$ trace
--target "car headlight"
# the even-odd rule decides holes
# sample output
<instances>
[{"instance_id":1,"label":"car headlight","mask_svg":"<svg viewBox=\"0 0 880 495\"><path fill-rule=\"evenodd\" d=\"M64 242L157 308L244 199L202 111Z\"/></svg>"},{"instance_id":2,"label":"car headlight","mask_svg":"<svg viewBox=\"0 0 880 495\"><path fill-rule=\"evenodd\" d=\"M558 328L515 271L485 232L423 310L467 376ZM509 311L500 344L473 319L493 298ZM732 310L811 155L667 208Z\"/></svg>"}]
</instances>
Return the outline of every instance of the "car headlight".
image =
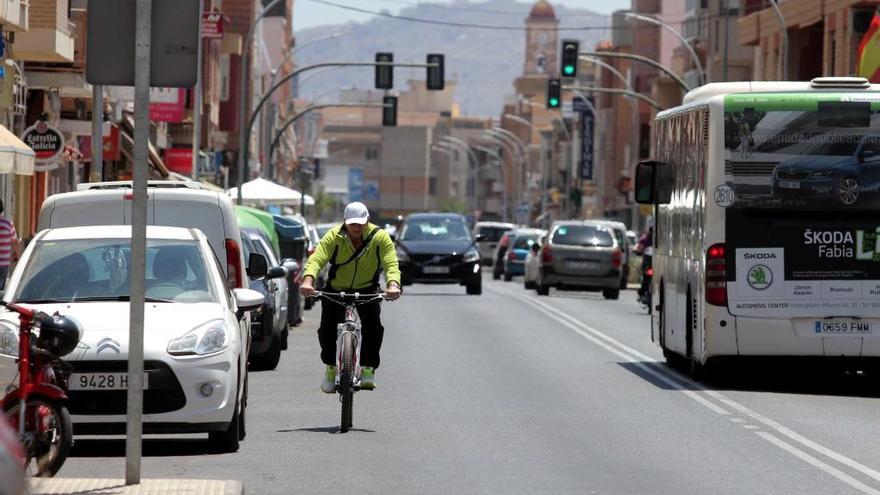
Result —
<instances>
[{"instance_id":1,"label":"car headlight","mask_svg":"<svg viewBox=\"0 0 880 495\"><path fill-rule=\"evenodd\" d=\"M19 354L19 343L18 328L9 322L0 322L0 355L3 355L17 358Z\"/></svg>"},{"instance_id":2,"label":"car headlight","mask_svg":"<svg viewBox=\"0 0 880 495\"><path fill-rule=\"evenodd\" d=\"M224 320L215 320L195 328L183 336L170 341L167 348L167 352L172 355L204 355L216 353L226 349L228 342Z\"/></svg>"},{"instance_id":3,"label":"car headlight","mask_svg":"<svg viewBox=\"0 0 880 495\"><path fill-rule=\"evenodd\" d=\"M398 246L397 245L396 252L398 260L399 261L409 261L409 257L407 253L402 247Z\"/></svg>"},{"instance_id":4,"label":"car headlight","mask_svg":"<svg viewBox=\"0 0 880 495\"><path fill-rule=\"evenodd\" d=\"M833 172L831 171L816 171L818 172L813 172L810 174L810 178L829 178L833 176Z\"/></svg>"},{"instance_id":5,"label":"car headlight","mask_svg":"<svg viewBox=\"0 0 880 495\"><path fill-rule=\"evenodd\" d=\"M464 262L475 262L480 260L480 252L474 247L472 247L464 254L463 259Z\"/></svg>"}]
</instances>

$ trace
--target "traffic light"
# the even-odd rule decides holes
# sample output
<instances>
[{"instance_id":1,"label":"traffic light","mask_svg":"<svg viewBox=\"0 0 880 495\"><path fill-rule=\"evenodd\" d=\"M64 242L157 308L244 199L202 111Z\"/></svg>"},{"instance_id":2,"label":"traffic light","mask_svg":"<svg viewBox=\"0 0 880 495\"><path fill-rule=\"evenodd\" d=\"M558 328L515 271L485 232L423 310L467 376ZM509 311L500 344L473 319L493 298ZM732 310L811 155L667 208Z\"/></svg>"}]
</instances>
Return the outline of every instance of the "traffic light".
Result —
<instances>
[{"instance_id":1,"label":"traffic light","mask_svg":"<svg viewBox=\"0 0 880 495\"><path fill-rule=\"evenodd\" d=\"M382 122L382 126L397 126L397 97L393 96L385 96L383 99Z\"/></svg>"},{"instance_id":2,"label":"traffic light","mask_svg":"<svg viewBox=\"0 0 880 495\"><path fill-rule=\"evenodd\" d=\"M547 89L547 102L546 106L549 110L551 108L553 109L561 107L561 79L549 79Z\"/></svg>"},{"instance_id":3,"label":"traffic light","mask_svg":"<svg viewBox=\"0 0 880 495\"><path fill-rule=\"evenodd\" d=\"M577 72L579 56L579 41L575 40L562 40L562 52L561 77L568 78L573 78L577 76Z\"/></svg>"},{"instance_id":4,"label":"traffic light","mask_svg":"<svg viewBox=\"0 0 880 495\"><path fill-rule=\"evenodd\" d=\"M377 65L375 68L375 88L388 90L393 88L393 65ZM375 61L378 63L382 62L391 63L393 62L393 53L389 52L377 52L375 56Z\"/></svg>"},{"instance_id":5,"label":"traffic light","mask_svg":"<svg viewBox=\"0 0 880 495\"><path fill-rule=\"evenodd\" d=\"M426 61L429 64L437 64L439 67L427 67L427 90L443 90L445 86L444 75L444 54L428 54Z\"/></svg>"}]
</instances>

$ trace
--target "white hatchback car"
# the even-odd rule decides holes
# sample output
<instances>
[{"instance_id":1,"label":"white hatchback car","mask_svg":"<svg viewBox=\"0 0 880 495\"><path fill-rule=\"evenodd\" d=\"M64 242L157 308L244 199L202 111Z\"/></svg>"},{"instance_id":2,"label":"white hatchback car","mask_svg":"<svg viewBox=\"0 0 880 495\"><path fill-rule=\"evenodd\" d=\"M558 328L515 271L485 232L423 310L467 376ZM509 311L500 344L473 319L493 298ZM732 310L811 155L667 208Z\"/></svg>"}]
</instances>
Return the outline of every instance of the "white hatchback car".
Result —
<instances>
[{"instance_id":1,"label":"white hatchback car","mask_svg":"<svg viewBox=\"0 0 880 495\"><path fill-rule=\"evenodd\" d=\"M222 269L203 232L195 229L147 226L144 337L144 433L208 433L215 451L236 451L244 433L247 398L247 361L249 337L245 311L259 307L264 296L249 289L229 289ZM131 228L127 226L94 226L51 229L39 232L26 249L7 286L6 298L51 314L57 311L78 320L85 331L79 345L65 360L73 367L69 382L69 405L76 434L125 434L127 367L129 340L129 268L131 264ZM0 313L0 332L9 334L1 342L17 342L17 320L13 313Z\"/></svg>"}]
</instances>

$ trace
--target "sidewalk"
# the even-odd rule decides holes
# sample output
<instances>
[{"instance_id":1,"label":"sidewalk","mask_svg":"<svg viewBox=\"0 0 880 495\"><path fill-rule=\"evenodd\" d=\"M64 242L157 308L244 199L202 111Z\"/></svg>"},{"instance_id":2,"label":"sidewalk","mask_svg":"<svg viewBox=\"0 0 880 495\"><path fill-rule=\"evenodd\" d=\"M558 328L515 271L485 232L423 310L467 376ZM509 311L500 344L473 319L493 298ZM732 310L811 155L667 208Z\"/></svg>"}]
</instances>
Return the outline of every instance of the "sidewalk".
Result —
<instances>
[{"instance_id":1,"label":"sidewalk","mask_svg":"<svg viewBox=\"0 0 880 495\"><path fill-rule=\"evenodd\" d=\"M185 479L143 479L139 485L126 486L123 479L29 478L28 485L31 495L165 495L169 494L180 495L245 495L244 485L239 481L227 480Z\"/></svg>"}]
</instances>

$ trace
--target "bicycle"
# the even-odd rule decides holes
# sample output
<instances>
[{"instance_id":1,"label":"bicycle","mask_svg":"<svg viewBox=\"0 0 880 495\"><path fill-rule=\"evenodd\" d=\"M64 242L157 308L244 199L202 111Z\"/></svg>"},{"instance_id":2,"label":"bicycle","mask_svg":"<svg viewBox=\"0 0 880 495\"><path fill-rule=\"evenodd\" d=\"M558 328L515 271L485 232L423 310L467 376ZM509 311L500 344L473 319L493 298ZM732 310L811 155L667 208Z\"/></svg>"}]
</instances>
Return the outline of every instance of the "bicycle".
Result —
<instances>
[{"instance_id":1,"label":"bicycle","mask_svg":"<svg viewBox=\"0 0 880 495\"><path fill-rule=\"evenodd\" d=\"M73 443L71 417L66 405L68 399L66 389L71 368L59 359L75 349L82 335L82 328L74 319L57 314L51 315L15 304L0 301L0 305L19 315L18 347L17 358L19 383L17 387L10 385L2 399L2 407L13 428L17 430L25 452L24 469L29 470L33 461L35 468L30 474L39 477L54 476L65 462ZM13 354L14 343L0 340L0 347ZM4 340L15 334L7 333L0 335ZM32 330L40 330L36 335Z\"/></svg>"},{"instance_id":2,"label":"bicycle","mask_svg":"<svg viewBox=\"0 0 880 495\"><path fill-rule=\"evenodd\" d=\"M360 383L360 375L361 323L356 307L362 305L383 300L385 296L381 293L361 294L357 292L351 293L340 292L336 293L317 291L313 297L344 306L345 310L345 322L337 325L336 358L336 366L337 372L335 381L336 392L340 394L341 412L340 431L344 433L351 429L353 418L353 396L356 391L361 390Z\"/></svg>"}]
</instances>

